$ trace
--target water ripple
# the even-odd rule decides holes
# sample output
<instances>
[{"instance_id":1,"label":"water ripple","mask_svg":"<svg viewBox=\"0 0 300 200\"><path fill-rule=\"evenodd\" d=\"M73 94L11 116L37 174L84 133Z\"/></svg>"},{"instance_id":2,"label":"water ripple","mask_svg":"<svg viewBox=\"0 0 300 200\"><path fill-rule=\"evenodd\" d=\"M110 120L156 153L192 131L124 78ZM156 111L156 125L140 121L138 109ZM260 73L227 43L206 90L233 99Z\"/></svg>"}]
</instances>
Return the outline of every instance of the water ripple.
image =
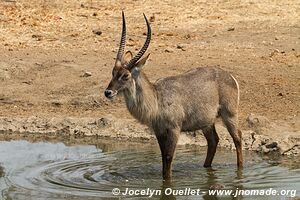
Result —
<instances>
[{"instance_id":1,"label":"water ripple","mask_svg":"<svg viewBox=\"0 0 300 200\"><path fill-rule=\"evenodd\" d=\"M125 190L125 188L139 189L144 188L160 189L164 186L161 177L161 159L157 146L143 147L136 149L115 149L108 152L104 152L94 146L68 147L61 144L48 144L50 143L36 144L23 142L2 143L0 148L7 149L10 154L15 156L10 157L3 153L0 153L3 159L0 164L4 166L6 172L5 179L7 187L3 193L14 199L47 199L70 199L84 197L88 199L98 199L102 197L112 197L111 190L116 187ZM219 184L224 185L226 189L241 188L254 189L273 188L286 189L300 187L300 172L299 168L290 169L284 166L270 164L256 154L248 153L245 155L246 161L245 168L242 172L236 169L234 152L230 151L218 151L212 169L206 169L202 167L205 156L205 151L201 149L189 147L190 148L179 148L177 152L177 156L175 160L173 174L174 178L172 187L177 188L183 188L188 187L192 188L209 189L212 185ZM23 150L15 148L21 145ZM14 158L18 161L13 162Z\"/></svg>"}]
</instances>

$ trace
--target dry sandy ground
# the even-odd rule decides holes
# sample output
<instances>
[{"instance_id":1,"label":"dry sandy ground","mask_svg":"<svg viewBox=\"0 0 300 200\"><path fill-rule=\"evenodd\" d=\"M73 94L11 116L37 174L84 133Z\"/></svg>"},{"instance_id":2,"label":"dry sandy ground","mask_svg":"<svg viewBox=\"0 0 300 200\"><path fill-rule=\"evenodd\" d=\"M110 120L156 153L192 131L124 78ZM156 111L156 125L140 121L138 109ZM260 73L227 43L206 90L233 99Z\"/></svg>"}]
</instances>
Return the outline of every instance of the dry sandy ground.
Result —
<instances>
[{"instance_id":1,"label":"dry sandy ground","mask_svg":"<svg viewBox=\"0 0 300 200\"><path fill-rule=\"evenodd\" d=\"M44 133L48 132L90 135L95 134L116 137L153 138L148 129L137 124L128 113L121 97L112 103L104 98L103 92L109 82L121 31L121 10L125 11L127 22L127 49L137 51L144 42L146 29L142 15L143 11L150 19L153 35L152 43L149 48L150 61L144 70L151 81L170 75L175 75L196 67L218 65L232 73L238 80L241 90L240 123L244 132L245 149L262 149L266 152L279 148L283 152L298 152L300 137L300 10L300 2L292 0L264 1L255 0L235 1L194 1L190 0L180 1L122 1L70 0L22 0L18 1L8 0L0 0L0 131L35 132ZM199 139L183 139L184 143L206 144L199 135ZM232 143L227 134L221 134L228 143ZM91 76L84 77L85 72L89 72ZM286 146L281 145L285 141Z\"/></svg>"}]
</instances>

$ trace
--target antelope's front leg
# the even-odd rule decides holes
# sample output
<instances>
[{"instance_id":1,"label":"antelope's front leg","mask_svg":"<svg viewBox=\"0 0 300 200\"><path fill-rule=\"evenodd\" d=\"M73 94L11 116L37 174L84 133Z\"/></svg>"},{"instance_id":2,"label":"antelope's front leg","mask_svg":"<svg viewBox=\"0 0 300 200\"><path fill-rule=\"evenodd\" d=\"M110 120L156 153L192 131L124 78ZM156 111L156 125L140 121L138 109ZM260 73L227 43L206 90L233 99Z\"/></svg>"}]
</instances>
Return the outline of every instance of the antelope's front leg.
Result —
<instances>
[{"instance_id":1,"label":"antelope's front leg","mask_svg":"<svg viewBox=\"0 0 300 200\"><path fill-rule=\"evenodd\" d=\"M166 180L170 180L172 176L172 162L175 156L174 155L178 139L179 133L178 129L167 129L167 131L158 133L156 133L156 135L160 148L162 157L162 161L163 167L162 166L163 179Z\"/></svg>"}]
</instances>

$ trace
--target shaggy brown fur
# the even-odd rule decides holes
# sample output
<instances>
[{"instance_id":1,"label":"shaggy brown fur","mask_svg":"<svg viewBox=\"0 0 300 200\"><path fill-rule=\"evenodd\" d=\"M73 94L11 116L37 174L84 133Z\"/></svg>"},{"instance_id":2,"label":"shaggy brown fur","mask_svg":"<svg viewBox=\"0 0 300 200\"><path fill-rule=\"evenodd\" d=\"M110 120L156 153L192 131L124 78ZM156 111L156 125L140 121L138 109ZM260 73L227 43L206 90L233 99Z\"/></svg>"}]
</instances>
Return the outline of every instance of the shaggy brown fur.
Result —
<instances>
[{"instance_id":1,"label":"shaggy brown fur","mask_svg":"<svg viewBox=\"0 0 300 200\"><path fill-rule=\"evenodd\" d=\"M142 71L142 69L149 55L141 59L132 58L132 52L126 52L125 56L119 58L121 54L118 53L116 64L113 70L113 76L111 81L105 92L105 96L109 98L113 98L120 93L124 94L127 107L130 113L138 120L142 123L147 125L154 131L161 150L163 166L163 175L164 179L171 179L171 167L177 142L181 131L191 131L202 130L208 144L207 155L204 163L204 167L210 167L215 154L219 139L215 128L215 124L217 117L221 117L236 146L237 160L238 167L242 167L243 163L242 154L241 132L238 129L239 86L235 78L227 72L217 67L203 67L192 70L180 75L160 79L153 84L148 79ZM146 50L151 37L150 26L145 16L148 28L147 40L144 46L137 55L142 56ZM120 49L124 49L124 45L125 31L122 31L122 37ZM125 19L123 14L123 30L125 30L124 25Z\"/></svg>"},{"instance_id":2,"label":"shaggy brown fur","mask_svg":"<svg viewBox=\"0 0 300 200\"><path fill-rule=\"evenodd\" d=\"M124 83L117 80L120 78L114 78L107 89L114 91L123 92L128 110L137 119L142 123L147 125L153 129L160 145L163 159L163 176L167 179L171 177L171 164L180 131L195 131L201 129L206 137L208 144L208 150L207 157L204 164L205 167L210 167L214 156L219 139L215 129L215 122L217 117L221 117L233 139L236 146L237 152L238 166L242 168L241 136L238 130L237 120L239 97L239 88L235 79L228 72L216 67L204 67L195 69L181 75L164 78L157 81L153 84L149 81L145 74L137 69L134 73L123 68L125 74L130 78ZM121 72L119 77L124 76Z\"/></svg>"}]
</instances>

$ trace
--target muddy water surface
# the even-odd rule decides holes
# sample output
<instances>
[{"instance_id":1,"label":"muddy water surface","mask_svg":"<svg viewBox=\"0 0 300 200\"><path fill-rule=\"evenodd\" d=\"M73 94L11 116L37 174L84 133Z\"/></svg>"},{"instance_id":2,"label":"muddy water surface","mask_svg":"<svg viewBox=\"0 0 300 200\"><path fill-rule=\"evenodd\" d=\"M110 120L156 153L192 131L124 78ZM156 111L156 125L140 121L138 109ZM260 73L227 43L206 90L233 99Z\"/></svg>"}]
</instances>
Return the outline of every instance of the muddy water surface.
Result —
<instances>
[{"instance_id":1,"label":"muddy water surface","mask_svg":"<svg viewBox=\"0 0 300 200\"><path fill-rule=\"evenodd\" d=\"M24 140L0 141L0 190L2 199L18 199L22 200L33 199L121 199L125 198L132 199L148 199L149 193L145 195L113 195L111 191L115 188L120 189L121 193L127 190L147 190L147 188L163 192L157 193L151 198L159 199L232 199L232 196L209 196L207 192L209 188L222 188L235 190L240 189L266 189L272 188L277 191L286 190L292 191L291 195L284 196L278 195L264 199L285 199L292 196L300 196L300 166L299 157L289 159L278 156L268 157L261 156L254 153L245 152L245 170L237 171L235 163L235 152L221 149L218 150L212 169L205 169L201 166L205 158L205 149L189 146L179 147L175 161L173 174L174 178L173 183L164 183L161 179L161 158L157 144L144 144L105 140L101 140L95 144L74 145L68 146L62 143L37 142L33 143ZM171 195L163 195L166 188L170 188L174 191L189 189L200 189L198 196L192 195L185 196ZM237 199L245 198L252 199L253 197L241 194Z\"/></svg>"}]
</instances>

